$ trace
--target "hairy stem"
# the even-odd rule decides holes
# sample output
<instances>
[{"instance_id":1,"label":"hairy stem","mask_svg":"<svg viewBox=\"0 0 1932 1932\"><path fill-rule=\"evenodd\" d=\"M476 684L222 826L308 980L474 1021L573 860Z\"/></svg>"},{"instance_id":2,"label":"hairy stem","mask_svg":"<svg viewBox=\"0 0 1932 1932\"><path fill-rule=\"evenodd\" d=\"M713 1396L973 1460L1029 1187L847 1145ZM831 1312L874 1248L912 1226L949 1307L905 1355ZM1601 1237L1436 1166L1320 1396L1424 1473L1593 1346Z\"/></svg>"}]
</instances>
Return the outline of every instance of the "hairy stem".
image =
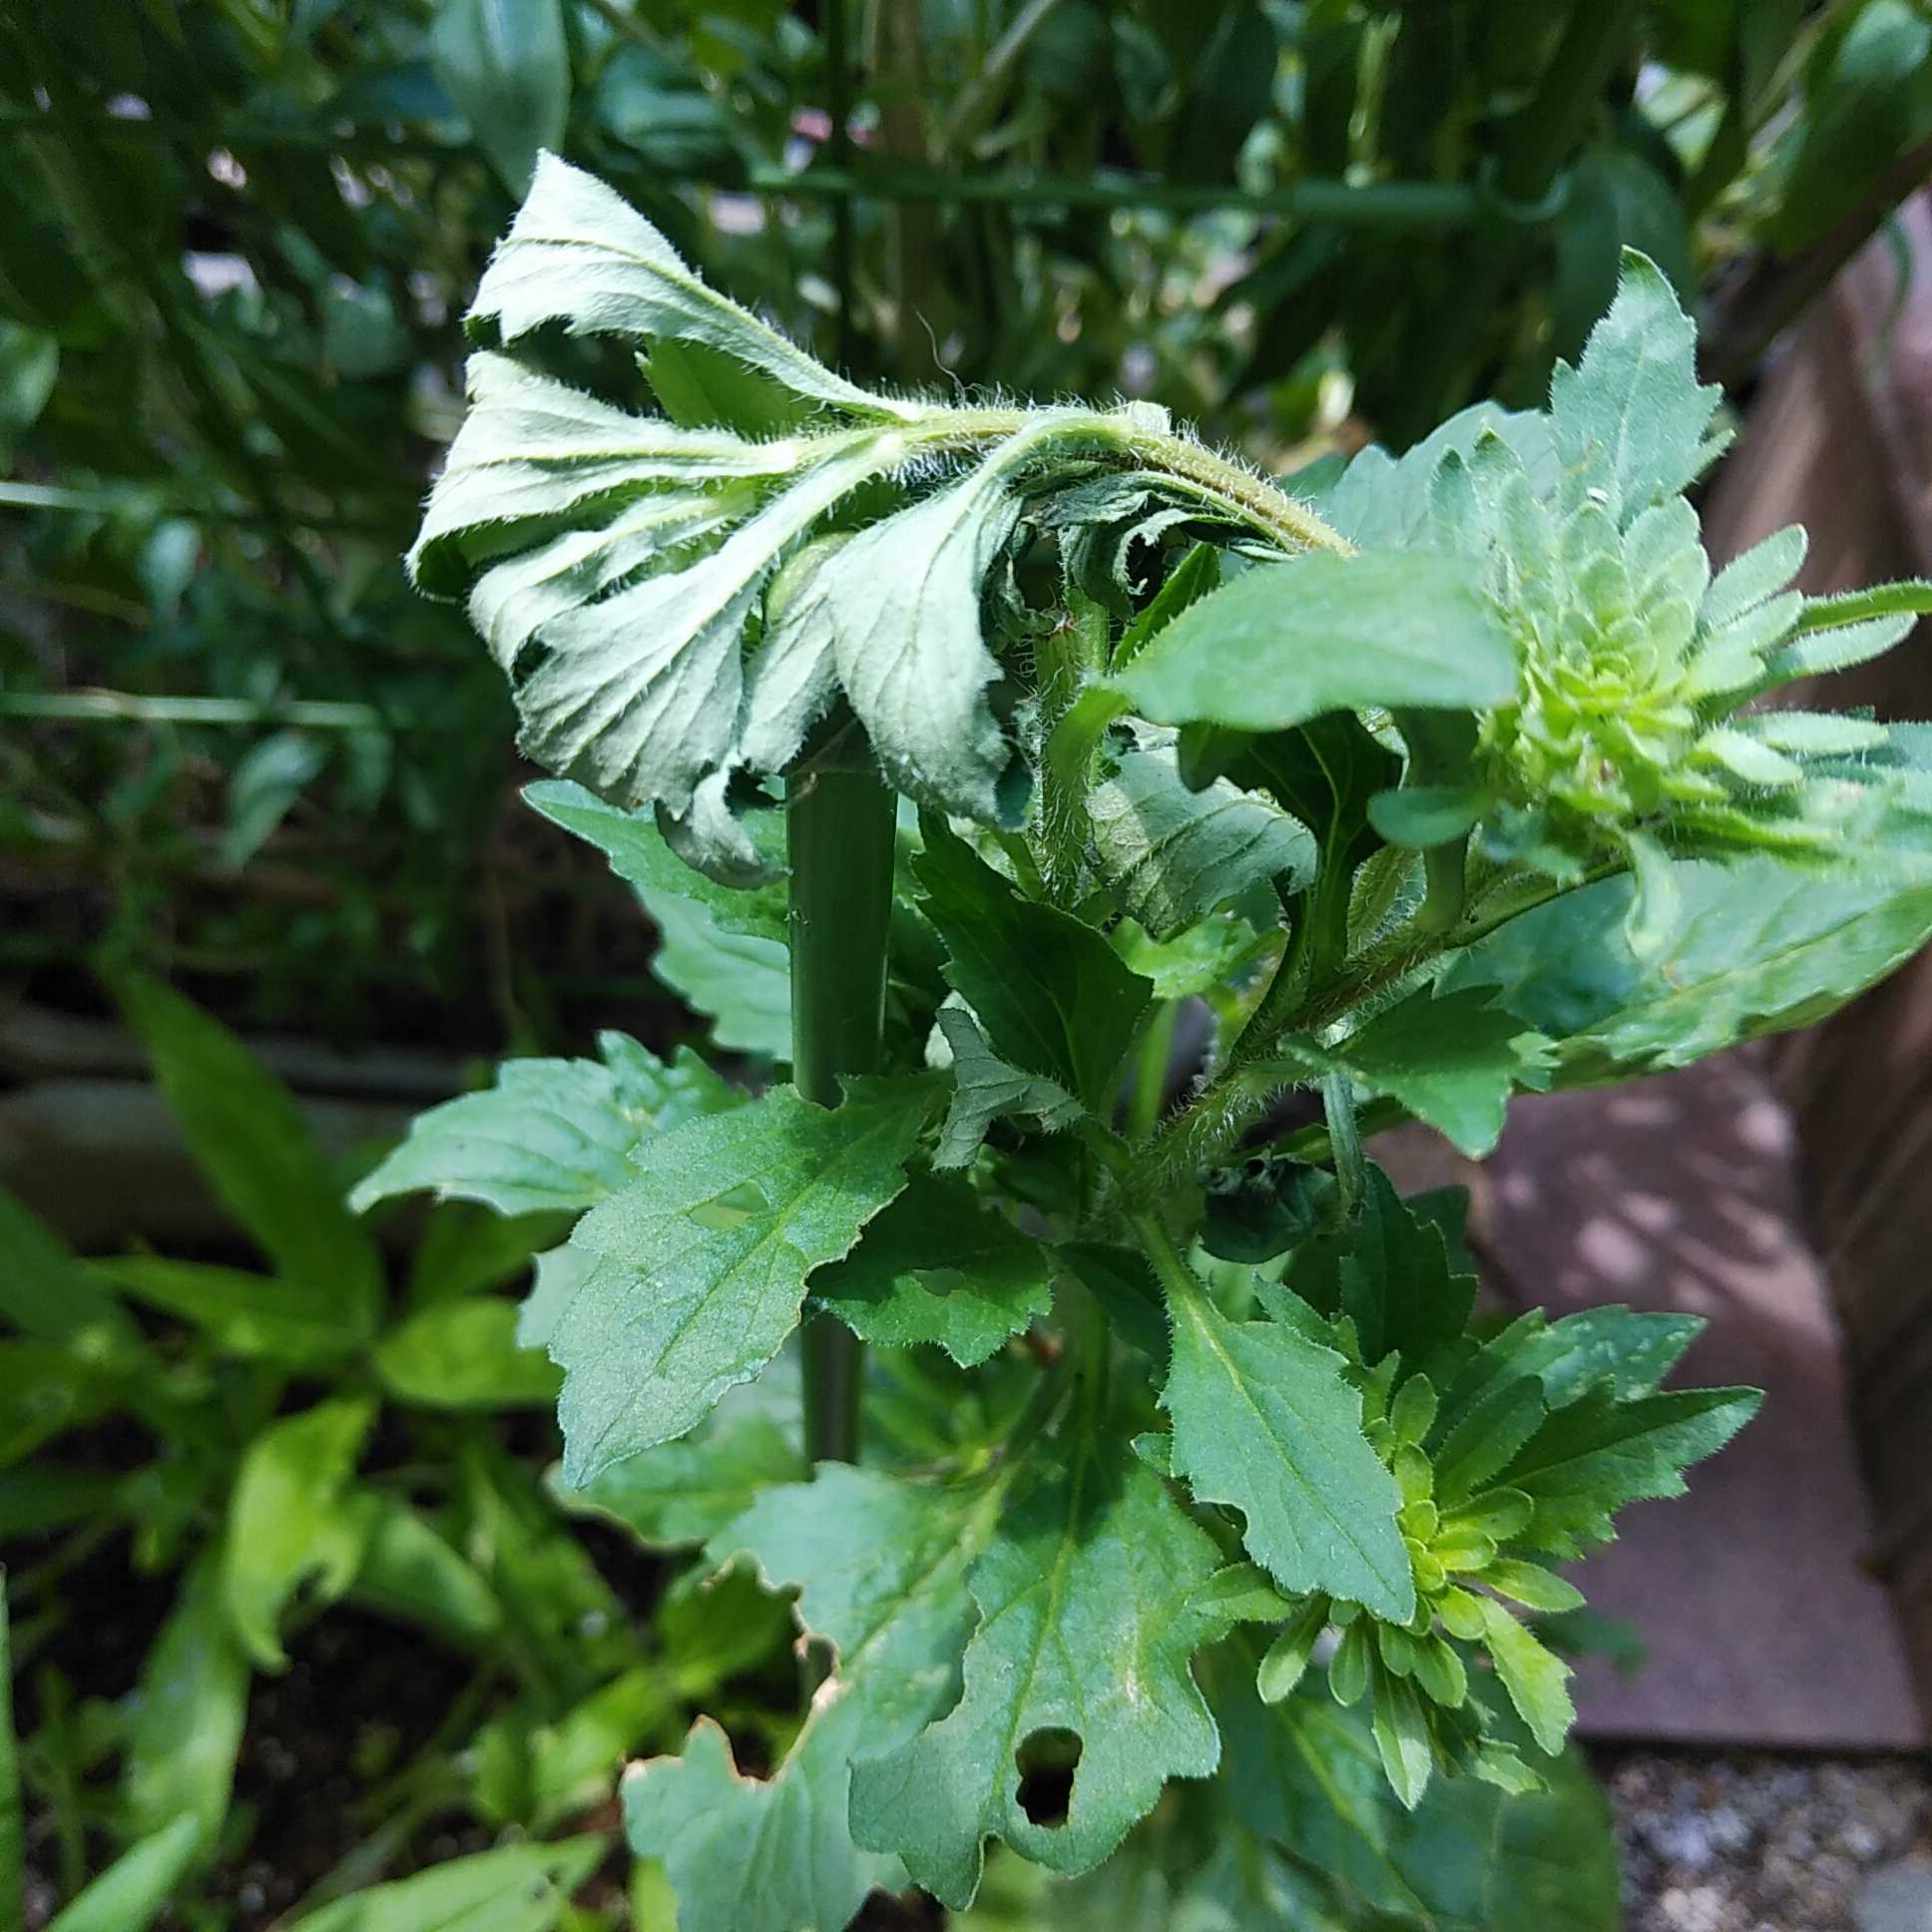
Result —
<instances>
[{"instance_id":1,"label":"hairy stem","mask_svg":"<svg viewBox=\"0 0 1932 1932\"><path fill-rule=\"evenodd\" d=\"M894 802L856 728L848 725L792 774L787 803L793 1074L800 1096L821 1106L836 1106L841 1098L840 1076L874 1072L879 1065L894 853ZM862 1347L833 1315L808 1318L802 1333L804 1438L810 1460L854 1460L859 1437Z\"/></svg>"}]
</instances>

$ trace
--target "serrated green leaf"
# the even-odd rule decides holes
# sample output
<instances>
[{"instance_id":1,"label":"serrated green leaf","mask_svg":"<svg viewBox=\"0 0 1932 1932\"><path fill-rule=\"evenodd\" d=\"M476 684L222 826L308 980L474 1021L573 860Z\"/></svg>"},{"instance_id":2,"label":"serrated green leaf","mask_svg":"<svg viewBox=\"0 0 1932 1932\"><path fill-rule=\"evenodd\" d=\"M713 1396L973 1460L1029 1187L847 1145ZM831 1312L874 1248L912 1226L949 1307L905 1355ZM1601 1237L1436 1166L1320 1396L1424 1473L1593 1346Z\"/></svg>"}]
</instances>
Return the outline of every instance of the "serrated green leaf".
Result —
<instances>
[{"instance_id":1,"label":"serrated green leaf","mask_svg":"<svg viewBox=\"0 0 1932 1932\"><path fill-rule=\"evenodd\" d=\"M680 1548L704 1542L740 1516L765 1487L796 1482L806 1473L801 1451L771 1413L728 1395L706 1421L684 1436L611 1465L580 1490L557 1484L558 1501L569 1511L599 1513L617 1521L653 1548Z\"/></svg>"},{"instance_id":2,"label":"serrated green leaf","mask_svg":"<svg viewBox=\"0 0 1932 1932\"><path fill-rule=\"evenodd\" d=\"M185 1814L132 1846L49 1922L46 1932L144 1932L177 1895L177 1887L195 1858L201 1839L199 1822Z\"/></svg>"},{"instance_id":3,"label":"serrated green leaf","mask_svg":"<svg viewBox=\"0 0 1932 1932\"><path fill-rule=\"evenodd\" d=\"M814 1272L809 1284L813 1307L833 1313L864 1341L891 1346L936 1343L964 1368L982 1362L1051 1305L1050 1250L987 1208L963 1181L916 1175L901 1195L875 1217L849 1255Z\"/></svg>"},{"instance_id":4,"label":"serrated green leaf","mask_svg":"<svg viewBox=\"0 0 1932 1932\"><path fill-rule=\"evenodd\" d=\"M1484 1587L1534 1612L1549 1614L1562 1614L1581 1609L1585 1602L1584 1594L1571 1584L1539 1565L1512 1559L1499 1559L1486 1566L1480 1575Z\"/></svg>"},{"instance_id":5,"label":"serrated green leaf","mask_svg":"<svg viewBox=\"0 0 1932 1932\"><path fill-rule=\"evenodd\" d=\"M1166 939L1258 887L1297 891L1313 879L1318 854L1308 828L1270 804L1222 779L1199 792L1184 784L1170 752L1137 750L1121 757L1115 775L1090 792L1087 803L1101 871L1118 892L1120 905L1158 940Z\"/></svg>"},{"instance_id":6,"label":"serrated green leaf","mask_svg":"<svg viewBox=\"0 0 1932 1932\"><path fill-rule=\"evenodd\" d=\"M548 322L561 321L574 333L614 333L645 341L661 337L701 343L759 369L798 397L865 418L895 418L914 413L913 406L863 391L837 377L748 311L713 290L695 275L656 229L603 183L548 154L540 160L527 198L487 268L466 322L473 336L510 342Z\"/></svg>"},{"instance_id":7,"label":"serrated green leaf","mask_svg":"<svg viewBox=\"0 0 1932 1932\"><path fill-rule=\"evenodd\" d=\"M790 1088L776 1088L743 1108L695 1120L646 1143L634 1158L635 1177L626 1191L591 1211L571 1242L599 1259L555 1323L548 1346L567 1376L559 1407L567 1481L579 1488L615 1461L682 1434L708 1413L724 1389L757 1373L796 1324L810 1269L849 1251L863 1224L903 1187L905 1163L936 1097L927 1079L855 1083L844 1105L828 1110L805 1103Z\"/></svg>"},{"instance_id":8,"label":"serrated green leaf","mask_svg":"<svg viewBox=\"0 0 1932 1932\"><path fill-rule=\"evenodd\" d=\"M1824 871L1799 871L1762 857L1726 866L1700 860L1674 867L1684 907L1677 928L1657 955L1638 960L1624 932L1633 889L1628 878L1606 880L1565 895L1508 923L1457 958L1442 984L1494 987L1500 1004L1557 1041L1552 1061L1557 1085L1583 1085L1686 1065L1724 1046L1819 1020L1909 958L1932 934L1932 882L1902 865L1861 862Z\"/></svg>"},{"instance_id":9,"label":"serrated green leaf","mask_svg":"<svg viewBox=\"0 0 1932 1932\"><path fill-rule=\"evenodd\" d=\"M958 1169L970 1163L994 1120L1011 1115L1031 1116L1046 1133L1072 1125L1086 1110L1060 1085L1014 1068L993 1053L972 1014L958 1006L941 1007L936 1020L951 1053L954 1087L933 1166L940 1170Z\"/></svg>"},{"instance_id":10,"label":"serrated green leaf","mask_svg":"<svg viewBox=\"0 0 1932 1932\"><path fill-rule=\"evenodd\" d=\"M350 1205L359 1212L386 1197L417 1190L482 1202L503 1215L589 1208L624 1188L633 1176L628 1156L646 1137L741 1103L744 1097L686 1049L667 1065L621 1032L599 1035L600 1059L527 1059L502 1062L494 1087L444 1103L415 1119L405 1140L350 1193Z\"/></svg>"},{"instance_id":11,"label":"serrated green leaf","mask_svg":"<svg viewBox=\"0 0 1932 1932\"><path fill-rule=\"evenodd\" d=\"M1536 1375L1552 1408L1564 1407L1600 1383L1608 1383L1620 1401L1651 1393L1706 1325L1700 1317L1629 1309L1620 1303L1581 1310L1511 1340L1505 1364L1508 1375Z\"/></svg>"},{"instance_id":12,"label":"serrated green leaf","mask_svg":"<svg viewBox=\"0 0 1932 1932\"><path fill-rule=\"evenodd\" d=\"M1495 1478L1543 1423L1547 1408L1542 1385L1532 1374L1498 1380L1465 1409L1434 1452L1435 1488L1440 1507L1450 1511Z\"/></svg>"},{"instance_id":13,"label":"serrated green leaf","mask_svg":"<svg viewBox=\"0 0 1932 1932\"><path fill-rule=\"evenodd\" d=\"M1361 1396L1344 1381L1342 1357L1274 1321L1228 1321L1200 1286L1178 1278L1166 1282L1173 1321L1172 1366L1160 1401L1174 1420L1174 1467L1201 1501L1227 1504L1243 1513L1245 1547L1290 1594L1319 1591L1352 1601L1395 1622L1406 1622L1416 1607L1408 1556L1395 1520L1399 1502L1395 1484L1361 1433Z\"/></svg>"},{"instance_id":14,"label":"serrated green leaf","mask_svg":"<svg viewBox=\"0 0 1932 1932\"><path fill-rule=\"evenodd\" d=\"M1706 433L1720 395L1718 387L1697 385L1694 372L1695 326L1681 309L1668 279L1648 257L1629 247L1624 251L1617 297L1593 331L1577 366L1559 362L1551 382L1550 421L1555 448L1574 490L1602 492L1598 500L1620 528L1629 527L1644 510L1680 495L1721 448Z\"/></svg>"},{"instance_id":15,"label":"serrated green leaf","mask_svg":"<svg viewBox=\"0 0 1932 1932\"><path fill-rule=\"evenodd\" d=\"M222 1597L237 1636L257 1667L272 1672L287 1668L278 1633L282 1613L298 1591L306 1589L315 1600L329 1602L349 1589L362 1558L368 1527L367 1514L338 1507L375 1413L371 1399L341 1397L278 1421L256 1435L242 1458L230 1500L222 1563Z\"/></svg>"},{"instance_id":16,"label":"serrated green leaf","mask_svg":"<svg viewBox=\"0 0 1932 1932\"><path fill-rule=\"evenodd\" d=\"M1802 566L1808 547L1808 535L1800 525L1785 526L1739 554L1714 575L1704 593L1698 613L1704 628L1719 632L1786 589ZM1798 622L1804 627L1802 610Z\"/></svg>"},{"instance_id":17,"label":"serrated green leaf","mask_svg":"<svg viewBox=\"0 0 1932 1932\"><path fill-rule=\"evenodd\" d=\"M1113 1440L1070 1444L1069 1467L1048 1477L1005 1518L969 1579L981 1620L962 1661L963 1686L955 1708L908 1743L861 1760L852 1772L851 1822L858 1843L898 1853L912 1877L954 1908L969 1904L980 1880L984 1840L995 1835L1051 1869L1078 1873L1100 1863L1154 1804L1167 1777L1207 1777L1219 1759L1215 1728L1188 1666L1196 1647L1228 1628L1219 1608L1195 1602L1217 1568L1214 1547L1172 1498L1160 1477ZM1080 1743L1066 1817L1058 1823L1035 1823L1021 1803L1021 1763L1030 1741L1043 1733L1070 1732Z\"/></svg>"},{"instance_id":18,"label":"serrated green leaf","mask_svg":"<svg viewBox=\"0 0 1932 1932\"><path fill-rule=\"evenodd\" d=\"M1099 932L1058 909L1026 899L937 818L925 822L925 844L913 867L925 894L925 908L946 947L946 979L971 1006L995 1054L1025 1072L1050 1080L1095 1109L1110 1103L1112 1081L1131 1043L1152 988L1122 962Z\"/></svg>"},{"instance_id":19,"label":"serrated green leaf","mask_svg":"<svg viewBox=\"0 0 1932 1932\"><path fill-rule=\"evenodd\" d=\"M1250 731L1279 731L1328 714L1380 707L1475 709L1507 703L1517 692L1516 650L1464 562L1432 554L1367 554L1349 559L1313 552L1278 564L1258 565L1186 609L1113 683L1139 714L1162 724L1205 723Z\"/></svg>"},{"instance_id":20,"label":"serrated green leaf","mask_svg":"<svg viewBox=\"0 0 1932 1932\"><path fill-rule=\"evenodd\" d=\"M835 1664L797 1738L772 1777L760 1782L737 1774L724 1733L707 1718L695 1725L680 1757L651 1759L626 1776L623 1791L629 1839L639 1854L662 1860L678 1897L680 1932L840 1932L874 1886L902 1887L906 1874L897 1856L858 1847L846 1818L855 1760L904 1745L955 1694L957 1661L974 1618L964 1579L1000 1492L987 1486L923 1487L851 1467L825 1463L812 1483L769 1489L711 1545L714 1561L747 1552L770 1587L797 1587L800 1627L834 1647Z\"/></svg>"},{"instance_id":21,"label":"serrated green leaf","mask_svg":"<svg viewBox=\"0 0 1932 1932\"><path fill-rule=\"evenodd\" d=\"M1483 435L1497 434L1519 458L1540 493L1554 492L1560 472L1547 417L1534 411L1505 411L1489 401L1459 411L1397 459L1375 444L1358 451L1335 482L1313 496L1313 506L1337 532L1363 549L1405 549L1419 541L1429 520L1432 482L1445 456L1453 452L1467 458Z\"/></svg>"},{"instance_id":22,"label":"serrated green leaf","mask_svg":"<svg viewBox=\"0 0 1932 1932\"><path fill-rule=\"evenodd\" d=\"M387 1331L373 1349L373 1363L378 1380L394 1400L436 1409L489 1411L522 1407L548 1407L556 1398L561 1383L554 1367L539 1350L520 1342L517 1304L491 1295L429 1305Z\"/></svg>"},{"instance_id":23,"label":"serrated green leaf","mask_svg":"<svg viewBox=\"0 0 1932 1932\"><path fill-rule=\"evenodd\" d=\"M231 1032L169 987L132 974L116 981L116 991L130 1022L148 1050L160 1085L203 1171L228 1208L274 1262L279 1273L310 1294L326 1294L341 1311L344 1324L372 1334L383 1296L381 1265L373 1244L338 1198L329 1168L291 1096Z\"/></svg>"},{"instance_id":24,"label":"serrated green leaf","mask_svg":"<svg viewBox=\"0 0 1932 1932\"><path fill-rule=\"evenodd\" d=\"M1418 1693L1409 1682L1378 1666L1373 1672L1371 1729L1385 1775L1394 1794L1406 1808L1413 1810L1428 1787L1434 1768L1434 1750Z\"/></svg>"},{"instance_id":25,"label":"serrated green leaf","mask_svg":"<svg viewBox=\"0 0 1932 1932\"><path fill-rule=\"evenodd\" d=\"M1805 630L1765 658L1764 683L1774 685L1848 669L1879 657L1912 633L1918 620L1914 615L1900 614Z\"/></svg>"},{"instance_id":26,"label":"serrated green leaf","mask_svg":"<svg viewBox=\"0 0 1932 1932\"><path fill-rule=\"evenodd\" d=\"M559 1925L573 1895L603 1860L608 1842L599 1836L577 1836L553 1843L509 1845L431 1867L411 1877L341 1897L292 1922L288 1932L550 1932Z\"/></svg>"},{"instance_id":27,"label":"serrated green leaf","mask_svg":"<svg viewBox=\"0 0 1932 1932\"><path fill-rule=\"evenodd\" d=\"M1762 1399L1760 1391L1736 1388L1668 1391L1620 1401L1611 1387L1600 1384L1572 1403L1553 1412L1504 1469L1499 1480L1531 1497L1536 1512L1522 1542L1565 1559L1612 1538L1613 1514L1630 1503L1685 1494L1684 1469L1721 1449L1756 1411Z\"/></svg>"},{"instance_id":28,"label":"serrated green leaf","mask_svg":"<svg viewBox=\"0 0 1932 1932\"><path fill-rule=\"evenodd\" d=\"M1561 1750L1576 1715L1566 1685L1572 1674L1568 1665L1552 1653L1502 1605L1489 1598L1478 1598L1484 1623L1483 1642L1515 1706L1544 1751L1554 1754Z\"/></svg>"},{"instance_id":29,"label":"serrated green leaf","mask_svg":"<svg viewBox=\"0 0 1932 1932\"><path fill-rule=\"evenodd\" d=\"M1804 600L1794 630L1801 636L1903 615L1918 618L1932 613L1932 580L1903 580L1858 590Z\"/></svg>"},{"instance_id":30,"label":"serrated green leaf","mask_svg":"<svg viewBox=\"0 0 1932 1932\"><path fill-rule=\"evenodd\" d=\"M1480 1159L1493 1151L1502 1131L1508 1099L1519 1087L1539 1087L1548 1043L1528 1030L1485 989L1473 987L1445 993L1426 988L1372 1018L1349 1037L1325 1047L1307 1038L1289 1038L1274 1049L1285 1071L1304 1079L1339 1071L1355 1077L1371 1092L1388 1095L1442 1134L1467 1156Z\"/></svg>"},{"instance_id":31,"label":"serrated green leaf","mask_svg":"<svg viewBox=\"0 0 1932 1932\"><path fill-rule=\"evenodd\" d=\"M693 1009L713 1019L712 1038L720 1049L757 1055L776 1062L788 1062L791 1050L790 966L787 947L770 939L722 931L706 906L666 893L639 893L660 931L661 943L652 961L653 971Z\"/></svg>"}]
</instances>

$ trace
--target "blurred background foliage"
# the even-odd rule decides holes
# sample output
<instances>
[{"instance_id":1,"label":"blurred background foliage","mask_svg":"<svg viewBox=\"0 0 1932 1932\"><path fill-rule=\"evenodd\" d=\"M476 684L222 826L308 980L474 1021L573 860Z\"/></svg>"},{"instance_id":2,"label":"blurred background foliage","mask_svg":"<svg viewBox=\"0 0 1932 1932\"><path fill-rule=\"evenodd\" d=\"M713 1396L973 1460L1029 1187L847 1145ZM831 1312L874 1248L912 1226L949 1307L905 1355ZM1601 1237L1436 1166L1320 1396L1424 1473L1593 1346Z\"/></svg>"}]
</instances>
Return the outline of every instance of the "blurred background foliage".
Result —
<instances>
[{"instance_id":1,"label":"blurred background foliage","mask_svg":"<svg viewBox=\"0 0 1932 1932\"><path fill-rule=\"evenodd\" d=\"M0 509L0 967L38 998L72 998L72 962L94 952L171 975L241 1022L489 1048L582 1033L620 997L650 1002L647 937L513 805L509 707L458 613L416 600L397 564L460 400L460 310L542 145L606 175L716 280L865 378L1157 399L1280 473L1372 435L1402 445L1478 393L1532 400L1608 299L1622 243L1645 247L1703 308L1717 372L1745 381L1768 341L1932 164L1932 18L1913 0L23 0L0 17L0 442L10 458Z\"/></svg>"}]
</instances>

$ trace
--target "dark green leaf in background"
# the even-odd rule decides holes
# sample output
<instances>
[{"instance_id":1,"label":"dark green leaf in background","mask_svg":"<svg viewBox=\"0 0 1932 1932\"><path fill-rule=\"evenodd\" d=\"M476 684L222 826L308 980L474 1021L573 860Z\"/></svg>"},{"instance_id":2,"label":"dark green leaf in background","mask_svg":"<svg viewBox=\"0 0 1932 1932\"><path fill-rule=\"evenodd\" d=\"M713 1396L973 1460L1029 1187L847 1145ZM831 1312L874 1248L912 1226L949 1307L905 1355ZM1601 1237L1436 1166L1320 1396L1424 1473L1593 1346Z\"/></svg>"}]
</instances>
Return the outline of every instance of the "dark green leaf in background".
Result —
<instances>
[{"instance_id":1,"label":"dark green leaf in background","mask_svg":"<svg viewBox=\"0 0 1932 1932\"><path fill-rule=\"evenodd\" d=\"M1091 1107L1103 1107L1151 992L1151 983L1128 969L1098 932L1055 908L1027 900L940 820L925 818L925 845L913 868L925 892L925 908L947 949L946 979L971 1005L995 1054L1023 1071L1054 1082Z\"/></svg>"},{"instance_id":2,"label":"dark green leaf in background","mask_svg":"<svg viewBox=\"0 0 1932 1932\"><path fill-rule=\"evenodd\" d=\"M562 147L571 102L571 67L562 0L439 0L428 44L435 76L512 193L520 196L529 186L540 150Z\"/></svg>"}]
</instances>

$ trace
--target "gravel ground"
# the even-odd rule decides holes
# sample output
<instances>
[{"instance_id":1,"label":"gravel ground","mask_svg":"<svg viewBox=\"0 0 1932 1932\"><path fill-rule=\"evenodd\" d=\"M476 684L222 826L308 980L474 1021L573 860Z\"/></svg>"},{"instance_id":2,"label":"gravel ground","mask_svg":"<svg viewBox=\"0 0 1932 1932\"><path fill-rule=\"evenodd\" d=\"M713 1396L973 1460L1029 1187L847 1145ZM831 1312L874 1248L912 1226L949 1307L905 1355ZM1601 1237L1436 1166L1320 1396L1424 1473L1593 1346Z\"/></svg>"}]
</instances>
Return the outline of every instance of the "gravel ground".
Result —
<instances>
[{"instance_id":1,"label":"gravel ground","mask_svg":"<svg viewBox=\"0 0 1932 1932\"><path fill-rule=\"evenodd\" d=\"M1628 1932L1865 1932L1853 1908L1874 1875L1904 1859L1932 1857L1932 1769L1921 1759L1797 1757L1752 1753L1605 1752L1596 1760L1611 1792L1624 1866ZM1932 1926L1932 1916L1883 1922Z\"/></svg>"}]
</instances>

